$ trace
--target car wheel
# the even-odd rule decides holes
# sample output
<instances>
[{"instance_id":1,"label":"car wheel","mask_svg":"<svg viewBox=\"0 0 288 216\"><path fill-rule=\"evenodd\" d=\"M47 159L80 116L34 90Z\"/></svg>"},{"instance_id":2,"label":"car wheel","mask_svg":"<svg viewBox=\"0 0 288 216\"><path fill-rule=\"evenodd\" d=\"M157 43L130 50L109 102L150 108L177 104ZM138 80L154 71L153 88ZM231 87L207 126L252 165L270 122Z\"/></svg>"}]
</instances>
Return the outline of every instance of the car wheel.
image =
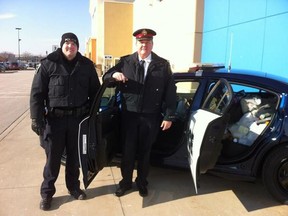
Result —
<instances>
[{"instance_id":1,"label":"car wheel","mask_svg":"<svg viewBox=\"0 0 288 216\"><path fill-rule=\"evenodd\" d=\"M282 203L287 204L288 204L288 145L284 146L275 150L271 153L269 154L264 163L262 173L262 178L265 186L270 193L278 200Z\"/></svg>"}]
</instances>

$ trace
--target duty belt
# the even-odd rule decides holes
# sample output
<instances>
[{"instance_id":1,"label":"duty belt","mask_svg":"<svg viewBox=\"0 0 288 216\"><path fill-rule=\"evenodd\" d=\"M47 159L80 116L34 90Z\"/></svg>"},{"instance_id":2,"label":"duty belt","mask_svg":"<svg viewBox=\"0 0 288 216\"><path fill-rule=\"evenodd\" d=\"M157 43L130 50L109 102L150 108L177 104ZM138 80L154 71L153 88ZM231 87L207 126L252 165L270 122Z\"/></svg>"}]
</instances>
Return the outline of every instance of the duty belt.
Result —
<instances>
[{"instance_id":1,"label":"duty belt","mask_svg":"<svg viewBox=\"0 0 288 216\"><path fill-rule=\"evenodd\" d=\"M70 108L72 109L62 108L50 108L48 113L51 113L49 114L56 117L73 116L78 117L83 116L83 115L88 113L89 111L88 107L82 106L84 107Z\"/></svg>"}]
</instances>

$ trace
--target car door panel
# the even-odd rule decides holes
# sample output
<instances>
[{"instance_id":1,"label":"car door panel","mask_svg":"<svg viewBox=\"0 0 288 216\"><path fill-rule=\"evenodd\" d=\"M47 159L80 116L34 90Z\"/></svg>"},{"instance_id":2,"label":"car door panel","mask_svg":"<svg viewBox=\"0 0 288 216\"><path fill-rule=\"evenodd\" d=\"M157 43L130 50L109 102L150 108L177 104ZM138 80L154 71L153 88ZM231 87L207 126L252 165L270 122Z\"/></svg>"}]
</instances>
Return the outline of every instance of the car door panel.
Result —
<instances>
[{"instance_id":1,"label":"car door panel","mask_svg":"<svg viewBox=\"0 0 288 216\"><path fill-rule=\"evenodd\" d=\"M213 168L217 161L219 156L220 156L221 152L223 146L221 141L223 136L219 136L219 134L223 135L224 134L226 129L225 130L229 117L229 115L224 115L224 116L216 118L209 123L205 132L202 143L201 148L201 157L199 158L199 162L201 165L199 169L200 174L206 173L206 171Z\"/></svg>"},{"instance_id":2,"label":"car door panel","mask_svg":"<svg viewBox=\"0 0 288 216\"><path fill-rule=\"evenodd\" d=\"M220 116L216 114L203 110L197 110L192 114L193 118L190 120L189 133L191 137L189 138L188 139L187 147L188 151L188 155L191 172L193 179L196 193L199 193L197 192L197 188L198 182L197 184L198 168L198 160L200 156L201 145L207 128L211 121L212 121L221 117ZM196 122L198 122L201 121L201 124L197 123L196 125ZM193 133L193 131L197 131L197 133Z\"/></svg>"},{"instance_id":3,"label":"car door panel","mask_svg":"<svg viewBox=\"0 0 288 216\"><path fill-rule=\"evenodd\" d=\"M189 125L187 142L188 156L191 172L196 193L199 193L197 188L199 184L197 180L200 174L205 173L209 169L213 168L221 152L222 146L221 140L225 131L225 127L229 119L229 115L227 111L232 101L232 97L233 93L230 84L226 80L222 79L217 82L205 100L201 108L192 113L189 121Z\"/></svg>"},{"instance_id":4,"label":"car door panel","mask_svg":"<svg viewBox=\"0 0 288 216\"><path fill-rule=\"evenodd\" d=\"M116 83L112 79L104 82L95 100L90 112L90 116L87 117L79 124L78 144L80 165L82 170L84 187L87 188L99 171L103 169L113 159L114 151L120 143L119 132L119 107L116 100Z\"/></svg>"}]
</instances>

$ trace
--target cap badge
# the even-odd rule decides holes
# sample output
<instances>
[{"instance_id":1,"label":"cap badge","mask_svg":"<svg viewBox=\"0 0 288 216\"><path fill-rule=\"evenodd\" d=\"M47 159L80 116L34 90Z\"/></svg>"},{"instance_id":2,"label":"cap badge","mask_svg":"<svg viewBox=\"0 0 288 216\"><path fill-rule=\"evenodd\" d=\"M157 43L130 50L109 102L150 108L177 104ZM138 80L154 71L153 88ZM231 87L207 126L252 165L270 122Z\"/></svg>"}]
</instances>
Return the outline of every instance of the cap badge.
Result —
<instances>
[{"instance_id":1,"label":"cap badge","mask_svg":"<svg viewBox=\"0 0 288 216\"><path fill-rule=\"evenodd\" d=\"M143 35L147 35L147 31L145 30L143 30L142 33Z\"/></svg>"}]
</instances>

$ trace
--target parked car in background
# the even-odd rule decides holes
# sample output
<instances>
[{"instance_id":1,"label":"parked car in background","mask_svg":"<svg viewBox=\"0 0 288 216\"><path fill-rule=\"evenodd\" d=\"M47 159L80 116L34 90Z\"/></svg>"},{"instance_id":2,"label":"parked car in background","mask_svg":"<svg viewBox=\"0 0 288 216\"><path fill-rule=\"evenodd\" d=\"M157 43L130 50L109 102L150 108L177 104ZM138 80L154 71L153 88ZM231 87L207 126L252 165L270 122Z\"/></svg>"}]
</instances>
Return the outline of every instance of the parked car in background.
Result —
<instances>
[{"instance_id":1,"label":"parked car in background","mask_svg":"<svg viewBox=\"0 0 288 216\"><path fill-rule=\"evenodd\" d=\"M29 69L34 68L35 70L35 63L31 62L28 62L28 67Z\"/></svg>"},{"instance_id":2,"label":"parked car in background","mask_svg":"<svg viewBox=\"0 0 288 216\"><path fill-rule=\"evenodd\" d=\"M24 63L25 62L20 62L19 64L18 62L19 69L22 70L26 70L28 68L28 64Z\"/></svg>"},{"instance_id":3,"label":"parked car in background","mask_svg":"<svg viewBox=\"0 0 288 216\"><path fill-rule=\"evenodd\" d=\"M4 63L2 62L0 62L0 72L5 72L6 71L6 67Z\"/></svg>"},{"instance_id":4,"label":"parked car in background","mask_svg":"<svg viewBox=\"0 0 288 216\"><path fill-rule=\"evenodd\" d=\"M166 131L160 131L151 153L151 160L153 164L178 167L190 168L193 178L190 185L195 187L195 193L201 193L199 175L208 172L220 176L236 180L254 181L261 176L267 190L281 203L288 204L288 78L275 76L254 71L240 70L227 70L221 65L204 65L200 64L184 73L174 73L177 90L178 101L175 121L170 129ZM84 185L86 189L99 171L113 160L121 158L121 139L120 126L121 118L119 113L121 109L119 91L129 85L129 81L124 84L111 79L103 82L94 102L89 115L80 123L79 132L79 157L83 175ZM62 158L65 160L65 153Z\"/></svg>"},{"instance_id":5,"label":"parked car in background","mask_svg":"<svg viewBox=\"0 0 288 216\"><path fill-rule=\"evenodd\" d=\"M8 69L11 70L20 70L20 66L18 62L10 62L8 65Z\"/></svg>"}]
</instances>

